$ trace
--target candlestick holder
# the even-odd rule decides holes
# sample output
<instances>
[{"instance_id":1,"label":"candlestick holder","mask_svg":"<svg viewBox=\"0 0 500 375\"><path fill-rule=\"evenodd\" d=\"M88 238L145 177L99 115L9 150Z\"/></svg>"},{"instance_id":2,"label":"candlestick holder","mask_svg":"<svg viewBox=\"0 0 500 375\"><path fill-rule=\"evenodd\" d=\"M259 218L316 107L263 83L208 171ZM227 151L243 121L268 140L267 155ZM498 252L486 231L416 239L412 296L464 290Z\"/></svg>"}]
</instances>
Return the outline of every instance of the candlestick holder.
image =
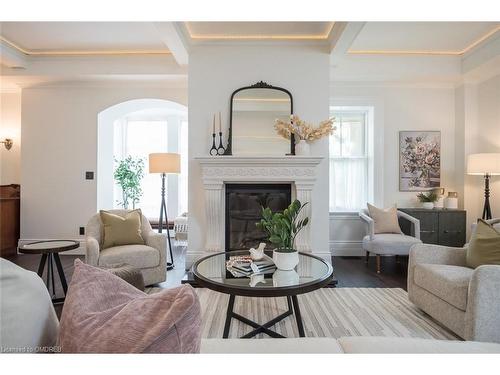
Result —
<instances>
[{"instance_id":1,"label":"candlestick holder","mask_svg":"<svg viewBox=\"0 0 500 375\"><path fill-rule=\"evenodd\" d=\"M219 135L219 145L217 149L217 155L224 155L225 151L225 149L222 142L222 133L220 130Z\"/></svg>"},{"instance_id":2,"label":"candlestick holder","mask_svg":"<svg viewBox=\"0 0 500 375\"><path fill-rule=\"evenodd\" d=\"M211 150L210 148L209 154L212 156L217 156L218 154L218 150L216 146L216 142L215 140L216 134L214 133L212 133L212 141L213 139Z\"/></svg>"}]
</instances>

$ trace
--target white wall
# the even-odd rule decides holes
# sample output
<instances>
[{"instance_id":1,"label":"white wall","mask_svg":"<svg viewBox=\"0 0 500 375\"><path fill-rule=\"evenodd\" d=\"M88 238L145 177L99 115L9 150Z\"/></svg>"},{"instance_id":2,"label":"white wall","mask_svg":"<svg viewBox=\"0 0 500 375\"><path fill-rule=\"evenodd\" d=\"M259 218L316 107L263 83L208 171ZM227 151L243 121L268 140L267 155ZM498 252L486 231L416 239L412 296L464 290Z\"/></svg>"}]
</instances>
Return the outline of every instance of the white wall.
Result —
<instances>
[{"instance_id":1,"label":"white wall","mask_svg":"<svg viewBox=\"0 0 500 375\"><path fill-rule=\"evenodd\" d=\"M189 145L189 235L188 254L202 255L205 244L205 218L204 195L199 165L193 158L200 156L207 156L211 143L211 124L214 113L222 111L223 128L227 130L230 94L236 89L262 80L270 84L286 88L292 93L294 102L294 112L306 120L317 123L328 117L329 78L329 55L316 47L294 46L225 46L211 45L206 47L200 46L195 47L190 51L189 72L189 118L190 124ZM316 222L316 231L312 235L314 252L325 254L329 254L328 243L328 165L326 159L319 167L321 177L313 194L318 210L314 209L312 220ZM327 138L313 144L312 149L313 155L328 156L328 145Z\"/></svg>"},{"instance_id":2,"label":"white wall","mask_svg":"<svg viewBox=\"0 0 500 375\"><path fill-rule=\"evenodd\" d=\"M468 154L483 152L500 152L500 74L477 84L470 83L462 85L456 89L457 102L462 106L457 108L457 132L464 135L456 143L457 150L461 163L457 168L457 175L464 176L463 199L463 206L467 211L469 235L471 224L481 217L484 204L484 179L480 176L472 176L466 175L466 162ZM500 217L500 178L493 175L490 184L491 194L490 201L493 217Z\"/></svg>"},{"instance_id":3,"label":"white wall","mask_svg":"<svg viewBox=\"0 0 500 375\"><path fill-rule=\"evenodd\" d=\"M478 89L478 139L481 147L479 152L493 152L500 153L500 74L490 79L479 84ZM491 193L490 204L494 217L500 217L500 176L492 176L490 185ZM480 212L482 212L482 203L480 207Z\"/></svg>"},{"instance_id":4,"label":"white wall","mask_svg":"<svg viewBox=\"0 0 500 375\"><path fill-rule=\"evenodd\" d=\"M183 88L168 88L140 86L96 87L78 86L68 87L53 87L24 89L22 97L22 132L23 146L21 154L22 168L21 174L22 188L21 215L21 240L57 238L79 238L78 228L85 225L92 214L96 212L97 195L96 180L85 180L85 171L97 171L97 121L98 113L115 104L132 99L153 98L169 100L183 104L187 104L187 90Z\"/></svg>"},{"instance_id":5,"label":"white wall","mask_svg":"<svg viewBox=\"0 0 500 375\"><path fill-rule=\"evenodd\" d=\"M13 145L10 150L6 150L3 144L0 144L0 185L11 184L20 184L21 181L20 176L21 128L21 91L17 92L2 92L0 95L0 141L10 137L13 141Z\"/></svg>"},{"instance_id":6,"label":"white wall","mask_svg":"<svg viewBox=\"0 0 500 375\"><path fill-rule=\"evenodd\" d=\"M399 207L413 207L417 205L416 192L399 192L399 130L441 130L441 185L448 191L456 191L458 186L455 171L455 88L446 85L436 86L399 85L368 83L354 83L338 82L331 85L331 105L374 106L374 146L375 204L387 207L395 204ZM361 241L365 231L356 214L346 214L331 215L330 224L330 246L334 255L361 255Z\"/></svg>"}]
</instances>

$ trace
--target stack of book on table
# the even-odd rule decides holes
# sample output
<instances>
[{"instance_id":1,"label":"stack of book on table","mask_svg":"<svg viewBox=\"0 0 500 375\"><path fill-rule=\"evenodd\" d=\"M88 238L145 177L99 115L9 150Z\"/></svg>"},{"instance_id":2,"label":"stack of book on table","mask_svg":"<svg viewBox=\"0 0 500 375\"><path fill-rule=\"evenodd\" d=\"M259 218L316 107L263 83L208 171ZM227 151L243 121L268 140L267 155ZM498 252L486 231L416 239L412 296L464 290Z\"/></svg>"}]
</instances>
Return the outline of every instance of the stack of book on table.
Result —
<instances>
[{"instance_id":1,"label":"stack of book on table","mask_svg":"<svg viewBox=\"0 0 500 375\"><path fill-rule=\"evenodd\" d=\"M248 256L230 256L226 263L226 268L233 276L238 277L248 277L254 274L272 274L277 269L273 261L269 256L265 256L259 260L253 260L249 254Z\"/></svg>"}]
</instances>

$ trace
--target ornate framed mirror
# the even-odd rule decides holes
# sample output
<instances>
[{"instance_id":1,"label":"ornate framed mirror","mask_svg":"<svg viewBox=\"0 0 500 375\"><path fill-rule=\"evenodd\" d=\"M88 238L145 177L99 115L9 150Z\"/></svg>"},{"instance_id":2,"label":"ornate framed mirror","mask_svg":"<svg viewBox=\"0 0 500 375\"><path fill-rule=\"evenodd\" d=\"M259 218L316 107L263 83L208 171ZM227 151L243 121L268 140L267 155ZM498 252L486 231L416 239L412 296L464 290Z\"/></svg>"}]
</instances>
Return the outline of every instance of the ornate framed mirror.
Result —
<instances>
[{"instance_id":1,"label":"ornate framed mirror","mask_svg":"<svg viewBox=\"0 0 500 375\"><path fill-rule=\"evenodd\" d=\"M232 94L230 100L230 118L227 147L224 155L251 156L251 155L282 156L295 153L295 145L292 139L288 140L278 135L274 128L275 120L279 118L287 121L293 112L293 98L289 91L280 87L276 87L261 81L253 85L237 89Z\"/></svg>"}]
</instances>

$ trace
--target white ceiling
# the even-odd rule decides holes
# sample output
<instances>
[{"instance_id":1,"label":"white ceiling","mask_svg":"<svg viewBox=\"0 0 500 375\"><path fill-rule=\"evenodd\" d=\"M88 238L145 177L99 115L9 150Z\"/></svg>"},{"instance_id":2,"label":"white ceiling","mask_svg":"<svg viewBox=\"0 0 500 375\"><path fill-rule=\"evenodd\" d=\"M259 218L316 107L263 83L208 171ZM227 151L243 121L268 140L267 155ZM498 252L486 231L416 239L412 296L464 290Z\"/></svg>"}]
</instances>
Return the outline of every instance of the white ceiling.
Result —
<instances>
[{"instance_id":1,"label":"white ceiling","mask_svg":"<svg viewBox=\"0 0 500 375\"><path fill-rule=\"evenodd\" d=\"M356 50L367 51L401 51L460 52L467 48L500 25L500 23L490 22L367 22L357 36L350 48L350 51Z\"/></svg>"},{"instance_id":2,"label":"white ceiling","mask_svg":"<svg viewBox=\"0 0 500 375\"><path fill-rule=\"evenodd\" d=\"M263 38L276 39L323 39L327 37L333 25L333 22L186 22L185 24L191 38L198 39L259 39Z\"/></svg>"},{"instance_id":3,"label":"white ceiling","mask_svg":"<svg viewBox=\"0 0 500 375\"><path fill-rule=\"evenodd\" d=\"M30 52L37 52L54 51L58 52L73 51L120 51L124 50L145 51L168 51L160 36L152 22L1 22L0 27L0 35L17 46Z\"/></svg>"}]
</instances>

